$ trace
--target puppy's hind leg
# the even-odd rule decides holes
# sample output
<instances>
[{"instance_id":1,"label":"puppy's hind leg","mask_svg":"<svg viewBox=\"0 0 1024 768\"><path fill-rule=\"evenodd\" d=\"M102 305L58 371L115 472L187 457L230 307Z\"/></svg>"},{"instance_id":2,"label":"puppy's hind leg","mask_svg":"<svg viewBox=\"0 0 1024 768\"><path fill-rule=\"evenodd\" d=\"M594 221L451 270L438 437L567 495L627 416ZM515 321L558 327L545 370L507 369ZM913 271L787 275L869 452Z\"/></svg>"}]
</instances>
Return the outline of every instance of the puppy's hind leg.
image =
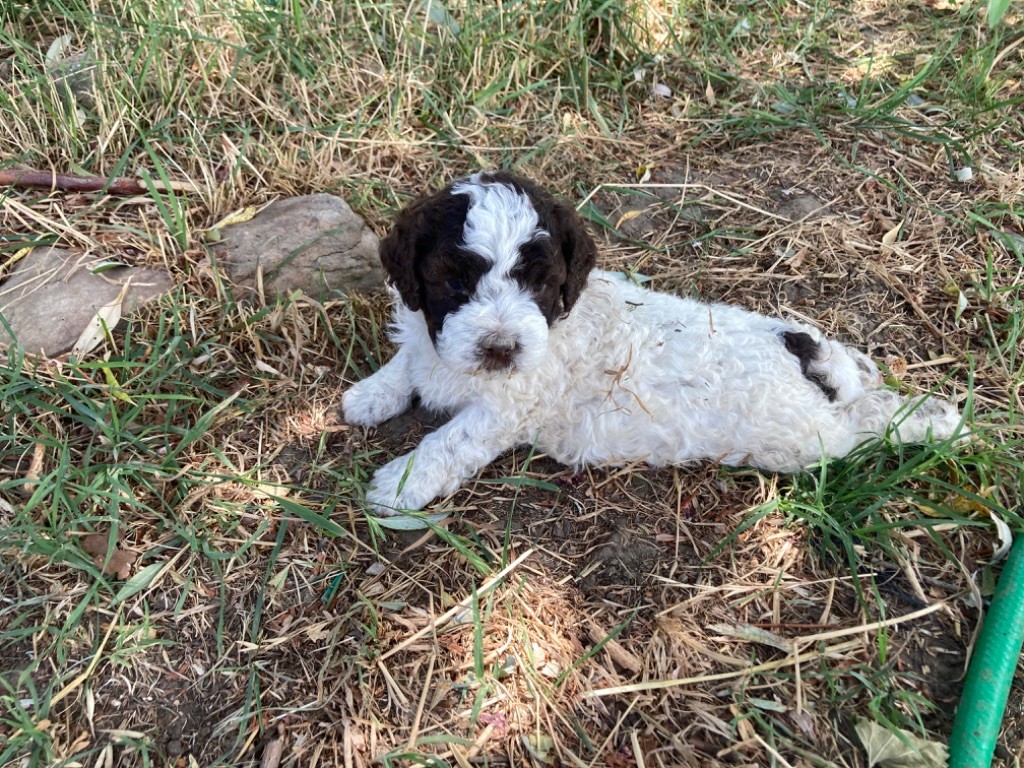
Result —
<instances>
[{"instance_id":1,"label":"puppy's hind leg","mask_svg":"<svg viewBox=\"0 0 1024 768\"><path fill-rule=\"evenodd\" d=\"M374 374L350 387L343 395L343 408L344 418L349 424L363 426L375 426L406 411L410 407L414 390L408 371L408 353L404 348L400 348L394 357Z\"/></svg>"},{"instance_id":2,"label":"puppy's hind leg","mask_svg":"<svg viewBox=\"0 0 1024 768\"><path fill-rule=\"evenodd\" d=\"M889 390L877 389L866 393L848 406L851 428L856 437L856 444L884 434L890 427L899 440L905 443L923 442L927 440L944 440L957 435L961 428L961 417L955 405L936 397L919 397L908 400Z\"/></svg>"}]
</instances>

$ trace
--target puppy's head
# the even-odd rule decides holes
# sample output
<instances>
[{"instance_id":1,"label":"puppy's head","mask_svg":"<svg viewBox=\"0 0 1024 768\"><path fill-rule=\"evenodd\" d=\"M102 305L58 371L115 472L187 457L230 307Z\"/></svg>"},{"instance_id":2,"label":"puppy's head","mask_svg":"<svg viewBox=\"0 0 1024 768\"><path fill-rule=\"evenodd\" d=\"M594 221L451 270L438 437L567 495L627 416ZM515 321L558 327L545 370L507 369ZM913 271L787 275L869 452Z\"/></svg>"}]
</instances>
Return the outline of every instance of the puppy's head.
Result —
<instances>
[{"instance_id":1,"label":"puppy's head","mask_svg":"<svg viewBox=\"0 0 1024 768\"><path fill-rule=\"evenodd\" d=\"M435 349L446 363L466 373L508 373L537 366L546 352L549 327L575 304L596 261L596 247L579 215L531 182L504 172L480 173L454 183L432 195L420 199L400 213L390 233L380 242L381 262L407 308L422 312Z\"/></svg>"}]
</instances>

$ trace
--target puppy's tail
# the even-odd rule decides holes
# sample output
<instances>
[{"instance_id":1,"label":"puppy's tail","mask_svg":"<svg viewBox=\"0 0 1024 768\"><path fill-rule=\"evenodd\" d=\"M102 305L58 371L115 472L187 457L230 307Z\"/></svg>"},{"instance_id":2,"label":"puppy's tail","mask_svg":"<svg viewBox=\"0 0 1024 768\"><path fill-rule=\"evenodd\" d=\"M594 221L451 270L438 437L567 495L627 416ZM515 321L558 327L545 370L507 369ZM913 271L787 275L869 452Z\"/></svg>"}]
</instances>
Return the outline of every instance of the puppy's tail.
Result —
<instances>
[{"instance_id":1,"label":"puppy's tail","mask_svg":"<svg viewBox=\"0 0 1024 768\"><path fill-rule=\"evenodd\" d=\"M864 394L846 406L856 444L891 433L894 438L904 443L912 443L966 436L962 417L954 405L940 398L925 396L907 399L890 390L876 389Z\"/></svg>"}]
</instances>

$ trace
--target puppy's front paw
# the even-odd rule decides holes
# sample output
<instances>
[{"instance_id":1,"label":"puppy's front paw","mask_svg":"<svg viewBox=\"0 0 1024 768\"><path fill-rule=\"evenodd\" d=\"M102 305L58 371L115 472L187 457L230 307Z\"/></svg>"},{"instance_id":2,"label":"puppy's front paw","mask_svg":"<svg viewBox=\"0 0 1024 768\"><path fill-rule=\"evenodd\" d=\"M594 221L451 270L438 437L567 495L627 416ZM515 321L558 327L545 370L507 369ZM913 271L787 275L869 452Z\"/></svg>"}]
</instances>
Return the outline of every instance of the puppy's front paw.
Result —
<instances>
[{"instance_id":1,"label":"puppy's front paw","mask_svg":"<svg viewBox=\"0 0 1024 768\"><path fill-rule=\"evenodd\" d=\"M400 514L405 510L419 510L435 498L441 493L441 489L429 482L429 473L416 470L416 453L410 453L393 460L379 469L374 475L371 488L366 493L366 502L377 515L390 516Z\"/></svg>"},{"instance_id":2,"label":"puppy's front paw","mask_svg":"<svg viewBox=\"0 0 1024 768\"><path fill-rule=\"evenodd\" d=\"M355 384L344 393L342 400L343 414L347 423L359 426L376 426L383 422L400 414L411 406L411 394L377 382L373 376Z\"/></svg>"}]
</instances>

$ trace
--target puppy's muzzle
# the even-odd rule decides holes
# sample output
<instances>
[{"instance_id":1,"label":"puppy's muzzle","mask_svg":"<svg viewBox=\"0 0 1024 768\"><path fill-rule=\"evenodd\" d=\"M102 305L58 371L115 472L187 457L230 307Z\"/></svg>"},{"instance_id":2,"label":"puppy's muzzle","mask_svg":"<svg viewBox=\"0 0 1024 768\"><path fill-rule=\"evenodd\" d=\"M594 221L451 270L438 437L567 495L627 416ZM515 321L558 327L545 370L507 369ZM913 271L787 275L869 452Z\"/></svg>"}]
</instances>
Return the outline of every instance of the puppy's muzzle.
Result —
<instances>
[{"instance_id":1,"label":"puppy's muzzle","mask_svg":"<svg viewBox=\"0 0 1024 768\"><path fill-rule=\"evenodd\" d=\"M489 371L499 371L511 369L515 366L516 359L521 349L520 343L513 338L499 334L493 334L483 338L478 345L477 354L482 368Z\"/></svg>"}]
</instances>

